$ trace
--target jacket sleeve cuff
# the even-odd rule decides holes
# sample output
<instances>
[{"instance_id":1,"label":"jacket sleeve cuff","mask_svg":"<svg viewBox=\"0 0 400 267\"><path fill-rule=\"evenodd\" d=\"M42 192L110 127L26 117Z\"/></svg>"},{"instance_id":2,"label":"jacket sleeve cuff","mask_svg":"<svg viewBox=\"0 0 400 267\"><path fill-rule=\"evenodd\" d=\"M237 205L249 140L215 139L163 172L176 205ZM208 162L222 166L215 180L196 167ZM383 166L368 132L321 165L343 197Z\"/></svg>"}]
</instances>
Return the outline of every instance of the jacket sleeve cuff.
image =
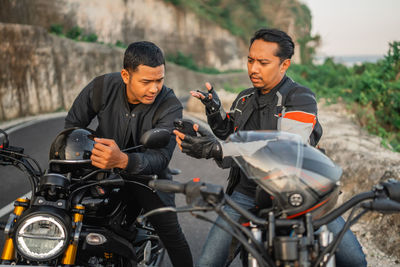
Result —
<instances>
[{"instance_id":1,"label":"jacket sleeve cuff","mask_svg":"<svg viewBox=\"0 0 400 267\"><path fill-rule=\"evenodd\" d=\"M128 154L128 163L126 168L125 169L128 173L137 174L139 174L145 167L145 165L143 156L139 153L132 153Z\"/></svg>"},{"instance_id":2,"label":"jacket sleeve cuff","mask_svg":"<svg viewBox=\"0 0 400 267\"><path fill-rule=\"evenodd\" d=\"M225 169L232 167L233 159L232 157L225 157L221 159L214 159L216 163L220 168Z\"/></svg>"}]
</instances>

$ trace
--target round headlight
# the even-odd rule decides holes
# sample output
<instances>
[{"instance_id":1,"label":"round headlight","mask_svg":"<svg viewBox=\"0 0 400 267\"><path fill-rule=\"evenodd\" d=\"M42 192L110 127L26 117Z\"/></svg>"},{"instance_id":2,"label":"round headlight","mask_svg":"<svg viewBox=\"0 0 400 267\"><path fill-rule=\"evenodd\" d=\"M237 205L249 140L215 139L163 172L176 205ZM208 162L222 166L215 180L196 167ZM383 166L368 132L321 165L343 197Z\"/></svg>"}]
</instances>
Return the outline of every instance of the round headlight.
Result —
<instances>
[{"instance_id":1,"label":"round headlight","mask_svg":"<svg viewBox=\"0 0 400 267\"><path fill-rule=\"evenodd\" d=\"M24 218L22 222L19 223L15 233L15 241L18 251L25 257L31 260L48 260L59 256L66 246L68 239L67 229L63 222L57 218L49 214L38 214Z\"/></svg>"}]
</instances>

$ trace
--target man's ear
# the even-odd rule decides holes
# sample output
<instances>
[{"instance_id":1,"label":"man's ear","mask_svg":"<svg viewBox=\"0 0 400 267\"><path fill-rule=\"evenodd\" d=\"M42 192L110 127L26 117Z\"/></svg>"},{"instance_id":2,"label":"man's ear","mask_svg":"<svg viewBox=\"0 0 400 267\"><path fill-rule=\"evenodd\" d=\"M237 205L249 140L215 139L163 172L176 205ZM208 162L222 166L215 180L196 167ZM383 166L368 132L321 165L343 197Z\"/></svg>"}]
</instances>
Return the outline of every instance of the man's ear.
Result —
<instances>
[{"instance_id":1,"label":"man's ear","mask_svg":"<svg viewBox=\"0 0 400 267\"><path fill-rule=\"evenodd\" d=\"M291 63L291 60L289 59L285 59L281 64L280 72L283 73L285 73L289 67Z\"/></svg>"},{"instance_id":2,"label":"man's ear","mask_svg":"<svg viewBox=\"0 0 400 267\"><path fill-rule=\"evenodd\" d=\"M130 75L128 71L129 70L123 69L121 71L121 76L125 84L128 84L129 83L129 79Z\"/></svg>"}]
</instances>

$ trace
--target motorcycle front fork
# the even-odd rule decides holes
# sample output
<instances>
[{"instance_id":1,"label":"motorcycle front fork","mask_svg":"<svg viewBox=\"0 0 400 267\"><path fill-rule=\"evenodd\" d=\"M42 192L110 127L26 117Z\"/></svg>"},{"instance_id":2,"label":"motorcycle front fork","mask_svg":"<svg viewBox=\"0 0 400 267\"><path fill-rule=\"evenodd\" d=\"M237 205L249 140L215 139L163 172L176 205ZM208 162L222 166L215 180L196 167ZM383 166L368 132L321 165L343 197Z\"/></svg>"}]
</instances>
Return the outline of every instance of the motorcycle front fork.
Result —
<instances>
[{"instance_id":1,"label":"motorcycle front fork","mask_svg":"<svg viewBox=\"0 0 400 267\"><path fill-rule=\"evenodd\" d=\"M253 227L252 229L251 227L251 232L254 237L257 241L262 242L262 232L259 228L255 227ZM251 267L259 267L259 265L257 261L252 255L253 254L248 253L248 266Z\"/></svg>"},{"instance_id":2,"label":"motorcycle front fork","mask_svg":"<svg viewBox=\"0 0 400 267\"><path fill-rule=\"evenodd\" d=\"M14 210L12 214L11 214L4 230L4 232L6 236L6 240L4 245L2 254L1 259L1 263L4 264L8 264L12 262L15 258L15 249L11 235L11 230L17 219L29 205L29 199L19 198L15 201L14 206Z\"/></svg>"},{"instance_id":3,"label":"motorcycle front fork","mask_svg":"<svg viewBox=\"0 0 400 267\"><path fill-rule=\"evenodd\" d=\"M329 231L326 225L323 225L321 228L319 235L319 242L321 246L325 248L326 247L333 241L333 233ZM328 267L334 267L336 266L335 259L335 255L333 255L330 260L329 260L325 266ZM324 257L324 261L322 262L325 262L328 256L329 255L325 255Z\"/></svg>"},{"instance_id":4,"label":"motorcycle front fork","mask_svg":"<svg viewBox=\"0 0 400 267\"><path fill-rule=\"evenodd\" d=\"M67 248L62 259L62 264L65 265L74 265L75 262L78 245L80 232L82 227L83 215L85 210L84 206L77 204L74 208L75 213L73 218L74 222L74 227L75 231L74 236Z\"/></svg>"}]
</instances>

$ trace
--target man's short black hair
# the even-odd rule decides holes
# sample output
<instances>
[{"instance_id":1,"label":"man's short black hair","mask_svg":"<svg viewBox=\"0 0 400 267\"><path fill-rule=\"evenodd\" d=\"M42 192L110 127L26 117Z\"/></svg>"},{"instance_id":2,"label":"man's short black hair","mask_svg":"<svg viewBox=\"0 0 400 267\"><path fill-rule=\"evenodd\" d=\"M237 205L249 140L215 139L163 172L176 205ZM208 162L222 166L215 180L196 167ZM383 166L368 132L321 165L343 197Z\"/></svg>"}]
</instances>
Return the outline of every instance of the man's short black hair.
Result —
<instances>
[{"instance_id":1,"label":"man's short black hair","mask_svg":"<svg viewBox=\"0 0 400 267\"><path fill-rule=\"evenodd\" d=\"M136 71L139 65L143 65L151 67L156 67L165 64L165 60L162 52L160 48L155 45L154 43L146 41L141 41L139 42L135 42L130 44L126 50L124 55L123 68L132 71Z\"/></svg>"},{"instance_id":2,"label":"man's short black hair","mask_svg":"<svg viewBox=\"0 0 400 267\"><path fill-rule=\"evenodd\" d=\"M294 53L294 46L295 48L294 42L293 42L291 37L286 33L280 30L276 29L263 29L265 28L258 30L251 39L250 44L250 48L251 46L255 40L259 40L260 39L268 42L272 42L277 43L279 48L276 54L276 56L280 58L281 62L282 62L286 59L291 59Z\"/></svg>"}]
</instances>

